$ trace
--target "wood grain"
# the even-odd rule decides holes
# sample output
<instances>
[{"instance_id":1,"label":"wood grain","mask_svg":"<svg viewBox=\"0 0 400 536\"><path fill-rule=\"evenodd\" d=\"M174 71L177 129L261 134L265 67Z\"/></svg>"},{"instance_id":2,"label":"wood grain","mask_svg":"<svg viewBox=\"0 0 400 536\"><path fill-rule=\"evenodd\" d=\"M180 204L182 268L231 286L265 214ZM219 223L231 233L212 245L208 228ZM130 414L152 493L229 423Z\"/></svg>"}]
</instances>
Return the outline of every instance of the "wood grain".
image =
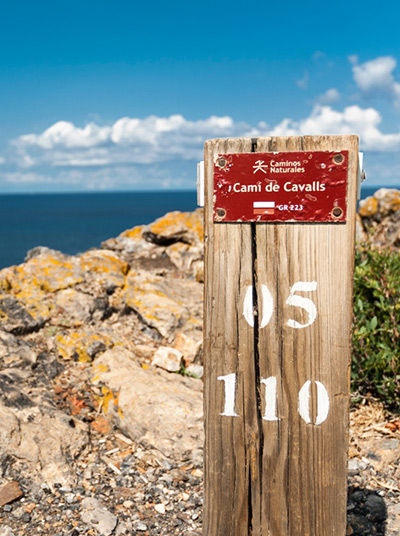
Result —
<instances>
[{"instance_id":1,"label":"wood grain","mask_svg":"<svg viewBox=\"0 0 400 536\"><path fill-rule=\"evenodd\" d=\"M358 142L355 136L304 137L212 140L205 145L206 193L205 204L205 289L204 312L205 389L204 400L205 422L205 498L203 536L344 536L346 531L346 477L349 375ZM212 220L213 192L213 162L216 155L222 153L296 151L305 150L349 150L347 224L214 224ZM298 391L307 380L313 381L311 392L311 416L314 423L317 410L315 380L323 383L329 394L330 410L327 420L319 426L304 423L298 412ZM297 293L316 302L318 314L313 325L303 329L294 329L286 325L289 317L304 323L307 317L300 309L286 304L291 285L299 281L317 281L317 291ZM278 384L277 421L264 421L265 404L259 380L275 375ZM216 378L231 373L237 374L235 410L239 417L220 416L224 406L224 383ZM274 312L268 325L261 329L256 322L262 313L261 285L267 285L274 298ZM243 316L243 299L248 285L254 285L255 329L248 325Z\"/></svg>"}]
</instances>

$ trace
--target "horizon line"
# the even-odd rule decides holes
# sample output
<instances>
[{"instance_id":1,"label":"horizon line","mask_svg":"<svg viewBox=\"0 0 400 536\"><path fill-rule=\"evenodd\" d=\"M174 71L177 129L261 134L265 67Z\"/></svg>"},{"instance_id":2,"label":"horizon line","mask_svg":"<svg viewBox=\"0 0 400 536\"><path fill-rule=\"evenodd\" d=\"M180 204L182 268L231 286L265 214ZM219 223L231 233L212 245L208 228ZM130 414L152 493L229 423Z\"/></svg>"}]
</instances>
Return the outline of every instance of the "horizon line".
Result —
<instances>
[{"instance_id":1,"label":"horizon line","mask_svg":"<svg viewBox=\"0 0 400 536\"><path fill-rule=\"evenodd\" d=\"M159 189L155 188L149 189L120 189L92 190L63 190L59 191L55 190L33 191L0 191L0 195L65 195L72 194L70 195L82 194L107 194L146 193L161 192L166 193L171 192L179 192L196 193L197 191L196 187L191 188L169 188L167 189L163 188ZM367 188L385 188L400 189L400 180L398 184L361 184L361 190Z\"/></svg>"}]
</instances>

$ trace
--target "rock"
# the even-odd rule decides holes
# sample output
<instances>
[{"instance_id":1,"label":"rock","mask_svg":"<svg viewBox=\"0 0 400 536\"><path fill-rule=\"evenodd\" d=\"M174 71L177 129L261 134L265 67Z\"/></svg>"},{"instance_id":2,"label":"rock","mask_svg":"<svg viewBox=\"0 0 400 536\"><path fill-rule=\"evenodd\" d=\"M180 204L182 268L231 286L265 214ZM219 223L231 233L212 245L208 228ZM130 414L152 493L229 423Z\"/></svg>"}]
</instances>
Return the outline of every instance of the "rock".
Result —
<instances>
[{"instance_id":1,"label":"rock","mask_svg":"<svg viewBox=\"0 0 400 536\"><path fill-rule=\"evenodd\" d=\"M12 297L0 296L0 326L3 330L18 335L30 333L39 329L44 325L45 319L41 317L34 318L26 309L22 303L17 299Z\"/></svg>"},{"instance_id":2,"label":"rock","mask_svg":"<svg viewBox=\"0 0 400 536\"><path fill-rule=\"evenodd\" d=\"M161 514L165 514L166 511L165 506L163 503L159 503L154 506L154 508L157 512Z\"/></svg>"},{"instance_id":3,"label":"rock","mask_svg":"<svg viewBox=\"0 0 400 536\"><path fill-rule=\"evenodd\" d=\"M187 368L186 366L185 372L187 375L192 376L196 378L202 378L204 374L204 369L202 365L192 364L190 364Z\"/></svg>"},{"instance_id":4,"label":"rock","mask_svg":"<svg viewBox=\"0 0 400 536\"><path fill-rule=\"evenodd\" d=\"M125 277L129 270L129 264L114 253L114 251L103 249L98 249L85 252L79 256L79 262L84 278L84 282L90 285L89 287L91 294L99 294L100 289L106 288L123 286Z\"/></svg>"},{"instance_id":5,"label":"rock","mask_svg":"<svg viewBox=\"0 0 400 536\"><path fill-rule=\"evenodd\" d=\"M91 426L93 430L100 434L108 434L111 430L112 427L109 419L101 415L100 414L93 422L92 420Z\"/></svg>"},{"instance_id":6,"label":"rock","mask_svg":"<svg viewBox=\"0 0 400 536\"><path fill-rule=\"evenodd\" d=\"M54 305L53 320L55 315L59 315L61 318L58 322L70 326L79 326L89 321L91 317L91 311L93 299L92 297L85 294L74 289L68 288L70 289L64 289L58 292L55 299Z\"/></svg>"},{"instance_id":7,"label":"rock","mask_svg":"<svg viewBox=\"0 0 400 536\"><path fill-rule=\"evenodd\" d=\"M381 188L375 192L373 198L378 201L379 205L379 212L381 216L386 216L400 209L400 191L396 189Z\"/></svg>"},{"instance_id":8,"label":"rock","mask_svg":"<svg viewBox=\"0 0 400 536\"><path fill-rule=\"evenodd\" d=\"M203 213L201 209L194 212L182 213L177 211L168 213L143 229L142 236L149 242L159 245L170 245L179 242L190 244L195 244L203 240Z\"/></svg>"},{"instance_id":9,"label":"rock","mask_svg":"<svg viewBox=\"0 0 400 536\"><path fill-rule=\"evenodd\" d=\"M400 190L381 188L375 192L373 196L361 201L360 200L359 215L361 221L356 221L356 235L358 241L368 241L372 246L400 248Z\"/></svg>"},{"instance_id":10,"label":"rock","mask_svg":"<svg viewBox=\"0 0 400 536\"><path fill-rule=\"evenodd\" d=\"M23 493L17 481L12 481L0 487L0 506L3 506L12 502L22 497Z\"/></svg>"},{"instance_id":11,"label":"rock","mask_svg":"<svg viewBox=\"0 0 400 536\"><path fill-rule=\"evenodd\" d=\"M377 495L371 493L368 496L365 503L365 506L371 518L372 519L378 521L384 521L387 515L385 503L383 499Z\"/></svg>"},{"instance_id":12,"label":"rock","mask_svg":"<svg viewBox=\"0 0 400 536\"><path fill-rule=\"evenodd\" d=\"M1 527L0 528L0 536L14 536L14 534L12 530L9 526L3 526Z\"/></svg>"},{"instance_id":13,"label":"rock","mask_svg":"<svg viewBox=\"0 0 400 536\"><path fill-rule=\"evenodd\" d=\"M71 470L71 460L75 460L88 443L87 425L57 410L52 409L43 404L38 407L30 400L30 406L17 409L0 403L0 460L7 460L6 465L1 465L3 472L3 476L15 476L21 472L29 474L29 478L39 483L45 482L49 484L60 483L66 485L76 483L76 476Z\"/></svg>"},{"instance_id":14,"label":"rock","mask_svg":"<svg viewBox=\"0 0 400 536\"><path fill-rule=\"evenodd\" d=\"M348 460L348 471L350 475L355 475L359 473L361 469L365 468L365 463L360 460L356 458L351 458L353 459Z\"/></svg>"},{"instance_id":15,"label":"rock","mask_svg":"<svg viewBox=\"0 0 400 536\"><path fill-rule=\"evenodd\" d=\"M192 363L197 362L201 362L202 354L202 338L199 332L199 339L196 341L182 332L178 332L173 343L173 347L182 353L186 367L187 366Z\"/></svg>"},{"instance_id":16,"label":"rock","mask_svg":"<svg viewBox=\"0 0 400 536\"><path fill-rule=\"evenodd\" d=\"M123 232L117 237L102 243L103 248L120 252L124 257L135 269L148 271L165 272L176 271L194 278L198 281L203 281L203 210L199 209L192 213L171 212L147 226L138 226Z\"/></svg>"},{"instance_id":17,"label":"rock","mask_svg":"<svg viewBox=\"0 0 400 536\"><path fill-rule=\"evenodd\" d=\"M190 451L193 458L201 461L201 452L198 446L203 444L202 395L202 384L192 379L154 369L145 370L134 362L134 354L123 348L114 348L107 351L94 361L92 366L95 384L105 386L110 392L119 394L108 401L107 413L112 417L119 428L129 437L136 441L147 443L158 449L168 458L176 456L180 460L186 451Z\"/></svg>"},{"instance_id":18,"label":"rock","mask_svg":"<svg viewBox=\"0 0 400 536\"><path fill-rule=\"evenodd\" d=\"M191 329L194 323L197 303L190 311L186 306L186 302L189 306L188 296L195 299L201 299L201 291L199 284L193 281L175 280L173 285L163 277L147 273L130 272L126 280L125 299L126 307L134 311L143 323L153 329L162 337L168 340L173 339L177 329L192 322Z\"/></svg>"},{"instance_id":19,"label":"rock","mask_svg":"<svg viewBox=\"0 0 400 536\"><path fill-rule=\"evenodd\" d=\"M60 251L49 248L45 246L37 246L27 251L24 261L26 262L40 255L50 255L54 257L55 256L64 256L64 254Z\"/></svg>"},{"instance_id":20,"label":"rock","mask_svg":"<svg viewBox=\"0 0 400 536\"><path fill-rule=\"evenodd\" d=\"M170 372L178 372L181 368L183 355L180 351L173 348L161 346L157 350L154 355L152 360L152 364Z\"/></svg>"},{"instance_id":21,"label":"rock","mask_svg":"<svg viewBox=\"0 0 400 536\"><path fill-rule=\"evenodd\" d=\"M147 525L145 523L141 522L137 522L135 525L135 530L140 532L144 532L147 531Z\"/></svg>"},{"instance_id":22,"label":"rock","mask_svg":"<svg viewBox=\"0 0 400 536\"><path fill-rule=\"evenodd\" d=\"M3 285L8 284L9 288L16 296L21 295L24 299L28 293L34 291L42 293L47 292L55 292L59 290L71 287L79 283L83 280L82 270L80 266L78 258L62 254L53 250L47 250L31 258L24 264L12 267L3 271Z\"/></svg>"},{"instance_id":23,"label":"rock","mask_svg":"<svg viewBox=\"0 0 400 536\"><path fill-rule=\"evenodd\" d=\"M55 335L50 346L53 351L64 359L76 359L82 362L90 362L98 354L107 348L111 347L114 343L107 334L103 333L98 329L84 327L82 330L70 330L61 332Z\"/></svg>"},{"instance_id":24,"label":"rock","mask_svg":"<svg viewBox=\"0 0 400 536\"><path fill-rule=\"evenodd\" d=\"M0 331L0 358L6 366L11 366L9 365L17 366L22 368L30 365L34 365L37 359L37 354L33 347L33 345L26 342L21 338L13 335L5 331Z\"/></svg>"},{"instance_id":25,"label":"rock","mask_svg":"<svg viewBox=\"0 0 400 536\"><path fill-rule=\"evenodd\" d=\"M39 329L50 316L53 306L54 292L74 286L83 280L78 258L67 256L52 250L48 250L35 256L23 264L0 270L0 290L17 300L18 302L35 321L37 326L28 327L29 331Z\"/></svg>"},{"instance_id":26,"label":"rock","mask_svg":"<svg viewBox=\"0 0 400 536\"><path fill-rule=\"evenodd\" d=\"M117 536L130 536L132 533L132 524L129 522L119 522L117 527L115 530L114 535Z\"/></svg>"},{"instance_id":27,"label":"rock","mask_svg":"<svg viewBox=\"0 0 400 536\"><path fill-rule=\"evenodd\" d=\"M117 524L117 517L107 510L101 502L96 499L91 497L86 497L81 504L82 509L81 516L82 521L93 528L102 536L109 536L114 530Z\"/></svg>"},{"instance_id":28,"label":"rock","mask_svg":"<svg viewBox=\"0 0 400 536\"><path fill-rule=\"evenodd\" d=\"M378 208L378 202L376 198L374 197L367 197L367 198L360 201L359 206L359 213L361 217L371 217L377 214Z\"/></svg>"}]
</instances>

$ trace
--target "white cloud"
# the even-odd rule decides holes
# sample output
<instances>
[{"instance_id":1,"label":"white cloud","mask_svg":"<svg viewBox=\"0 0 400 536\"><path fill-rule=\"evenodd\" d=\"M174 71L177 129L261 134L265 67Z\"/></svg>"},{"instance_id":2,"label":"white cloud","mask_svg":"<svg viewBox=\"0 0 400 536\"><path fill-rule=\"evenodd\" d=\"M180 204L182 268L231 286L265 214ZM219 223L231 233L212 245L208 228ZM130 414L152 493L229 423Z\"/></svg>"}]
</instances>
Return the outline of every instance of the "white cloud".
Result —
<instances>
[{"instance_id":1,"label":"white cloud","mask_svg":"<svg viewBox=\"0 0 400 536\"><path fill-rule=\"evenodd\" d=\"M13 172L5 173L3 177L5 182L12 183L30 183L35 184L50 183L54 180L49 176L44 175L32 172L22 172L16 171L18 172Z\"/></svg>"},{"instance_id":2,"label":"white cloud","mask_svg":"<svg viewBox=\"0 0 400 536\"><path fill-rule=\"evenodd\" d=\"M381 152L391 152L400 150L400 131L385 134L381 129L382 116L373 107L365 108L355 105L338 110L327 104L317 103L307 118L296 120L287 117L274 126L270 126L263 122L253 125L237 122L227 116L221 117L213 116L192 122L180 115L165 117L150 116L143 119L125 117L117 120L114 124L104 126L92 123L82 128L65 121L57 122L41 133L23 135L12 142L14 153L9 155L8 162L13 158L20 172L9 173L4 179L9 182L35 182L35 172L46 174L36 177L38 182L44 182L51 176L57 176L57 180L68 181L68 173L72 181L86 181L85 177L95 177L95 170L104 169L112 175L118 167L118 174L122 177L124 168L133 176L138 168L137 176L145 176L144 169L148 169L149 175L156 173L157 165L166 169L171 162L171 170L178 160L181 170L184 162L188 163L202 158L204 140L215 137L300 135L319 134L359 134L363 149ZM332 87L321 97L322 101L338 99L340 94ZM94 179L104 184L108 179L103 175ZM86 169L73 178L71 171ZM108 170L112 165L113 171Z\"/></svg>"},{"instance_id":3,"label":"white cloud","mask_svg":"<svg viewBox=\"0 0 400 536\"><path fill-rule=\"evenodd\" d=\"M342 111L337 111L328 106L316 105L308 118L298 121L294 121L290 119L284 119L270 131L270 135L303 135L312 134L316 135L335 134L343 135L350 134L356 134L360 136L361 146L364 150L370 150L384 152L398 151L400 148L400 131L392 134L385 134L379 128L382 118L378 111L373 108L362 108L356 105L347 107Z\"/></svg>"},{"instance_id":4,"label":"white cloud","mask_svg":"<svg viewBox=\"0 0 400 536\"><path fill-rule=\"evenodd\" d=\"M316 100L318 104L329 104L337 101L340 99L340 95L339 91L335 88L331 88L327 90L322 94Z\"/></svg>"},{"instance_id":5,"label":"white cloud","mask_svg":"<svg viewBox=\"0 0 400 536\"><path fill-rule=\"evenodd\" d=\"M350 56L349 59L353 66L352 68L354 80L361 91L371 95L385 94L393 98L398 105L400 102L400 83L395 80L393 73L396 67L397 63L396 59L390 56L379 57L364 63L359 64L357 56Z\"/></svg>"},{"instance_id":6,"label":"white cloud","mask_svg":"<svg viewBox=\"0 0 400 536\"><path fill-rule=\"evenodd\" d=\"M212 116L208 118L190 122L181 115L172 115L168 117L149 116L143 119L125 117L117 120L112 126L100 126L92 122L81 129L70 122L59 121L40 134L29 134L21 136L12 142L16 152L15 158L21 166L28 167L41 163L57 166L101 166L114 164L149 163L170 160L174 158L191 159L199 158L204 140L208 137L219 137L234 135L240 131L243 136L246 125L234 122L232 118Z\"/></svg>"},{"instance_id":7,"label":"white cloud","mask_svg":"<svg viewBox=\"0 0 400 536\"><path fill-rule=\"evenodd\" d=\"M75 127L72 122L60 121L47 128L41 135L30 134L19 137L19 145L24 146L37 146L46 149L51 149L60 146L68 148L86 148L95 146L100 144L106 142L110 132L110 127L100 127L93 123L90 123L83 128Z\"/></svg>"}]
</instances>

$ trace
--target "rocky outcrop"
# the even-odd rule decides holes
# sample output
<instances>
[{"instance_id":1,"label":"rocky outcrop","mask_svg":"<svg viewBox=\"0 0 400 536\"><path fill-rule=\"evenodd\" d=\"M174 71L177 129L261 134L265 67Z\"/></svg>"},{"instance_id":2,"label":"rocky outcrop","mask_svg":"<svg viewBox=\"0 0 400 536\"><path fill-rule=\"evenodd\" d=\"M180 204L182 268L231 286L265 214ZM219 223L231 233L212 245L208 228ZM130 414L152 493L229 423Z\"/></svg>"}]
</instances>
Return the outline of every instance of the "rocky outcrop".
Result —
<instances>
[{"instance_id":1,"label":"rocky outcrop","mask_svg":"<svg viewBox=\"0 0 400 536\"><path fill-rule=\"evenodd\" d=\"M373 196L360 201L358 218L357 219L357 239L361 242L367 242L373 245L380 246L389 246L400 250L400 191L396 189L391 189L381 188L375 192Z\"/></svg>"},{"instance_id":2,"label":"rocky outcrop","mask_svg":"<svg viewBox=\"0 0 400 536\"><path fill-rule=\"evenodd\" d=\"M106 412L112 415L120 429L134 440L155 446L168 458L181 458L186 454L201 464L201 452L199 448L203 442L203 428L201 392L201 382L185 377L159 370L148 371L136 363L134 354L122 348L114 348L107 351L93 363L93 382L107 388L111 394L116 392L117 396L111 397Z\"/></svg>"},{"instance_id":3,"label":"rocky outcrop","mask_svg":"<svg viewBox=\"0 0 400 536\"><path fill-rule=\"evenodd\" d=\"M200 464L201 456L198 445L202 446L202 421L201 380L165 372L163 361L157 360L164 349L178 357L178 366L169 369L181 372L193 366L191 374L201 377L202 315L202 211L191 213L173 212L147 226L135 227L106 242L100 247L72 257L45 247L38 247L28 252L24 263L0 271L0 440L0 482L13 479L26 488L57 485L74 486L79 480L79 463L90 450L91 433L109 433L114 425L132 439L164 452L165 456L181 457L190 452Z\"/></svg>"}]
</instances>

